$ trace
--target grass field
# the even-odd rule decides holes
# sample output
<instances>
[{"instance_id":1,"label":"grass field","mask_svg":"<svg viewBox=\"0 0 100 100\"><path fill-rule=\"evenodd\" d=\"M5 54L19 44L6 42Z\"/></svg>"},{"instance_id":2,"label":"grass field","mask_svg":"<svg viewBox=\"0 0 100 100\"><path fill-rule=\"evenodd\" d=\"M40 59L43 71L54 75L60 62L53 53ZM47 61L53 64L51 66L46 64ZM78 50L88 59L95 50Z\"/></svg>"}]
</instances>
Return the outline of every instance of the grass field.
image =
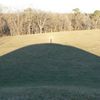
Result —
<instances>
[{"instance_id":1,"label":"grass field","mask_svg":"<svg viewBox=\"0 0 100 100\"><path fill-rule=\"evenodd\" d=\"M28 35L20 36L4 37L0 38L0 100L100 100L100 30L88 30L84 31L72 31L68 32L50 33L44 34ZM52 37L52 43L49 42Z\"/></svg>"}]
</instances>

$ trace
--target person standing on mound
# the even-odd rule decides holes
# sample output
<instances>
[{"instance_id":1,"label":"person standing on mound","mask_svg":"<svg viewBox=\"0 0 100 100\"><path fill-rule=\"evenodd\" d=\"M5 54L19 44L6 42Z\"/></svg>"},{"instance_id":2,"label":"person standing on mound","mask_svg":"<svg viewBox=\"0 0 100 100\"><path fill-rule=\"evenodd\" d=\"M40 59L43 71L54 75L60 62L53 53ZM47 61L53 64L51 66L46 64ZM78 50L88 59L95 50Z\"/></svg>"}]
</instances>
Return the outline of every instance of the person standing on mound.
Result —
<instances>
[{"instance_id":1,"label":"person standing on mound","mask_svg":"<svg viewBox=\"0 0 100 100\"><path fill-rule=\"evenodd\" d=\"M52 43L52 38L50 38L50 43Z\"/></svg>"}]
</instances>

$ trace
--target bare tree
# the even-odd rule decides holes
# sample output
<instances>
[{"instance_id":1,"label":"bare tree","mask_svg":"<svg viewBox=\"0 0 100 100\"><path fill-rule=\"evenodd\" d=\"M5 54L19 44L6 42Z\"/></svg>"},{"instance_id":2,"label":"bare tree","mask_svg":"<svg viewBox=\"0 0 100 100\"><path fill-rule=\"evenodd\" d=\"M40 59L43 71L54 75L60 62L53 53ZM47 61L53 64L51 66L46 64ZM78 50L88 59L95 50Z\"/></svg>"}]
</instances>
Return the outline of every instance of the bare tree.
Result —
<instances>
[{"instance_id":1,"label":"bare tree","mask_svg":"<svg viewBox=\"0 0 100 100\"><path fill-rule=\"evenodd\" d=\"M74 13L66 14L54 13L46 12L38 10L30 9L32 8L28 8L21 12L9 13L1 13L0 14L0 35L16 35L31 34L42 33L51 32L55 32L71 30L79 30L92 29L99 28L100 30L100 11L98 10L97 10L92 14L88 14L82 13L81 14L80 9L77 8L73 9ZM0 11L2 12L2 8L1 6Z\"/></svg>"},{"instance_id":2,"label":"bare tree","mask_svg":"<svg viewBox=\"0 0 100 100\"><path fill-rule=\"evenodd\" d=\"M38 11L35 12L35 23L38 27L39 31L39 33L43 33L44 27L48 19L48 14L44 12L38 10Z\"/></svg>"}]
</instances>

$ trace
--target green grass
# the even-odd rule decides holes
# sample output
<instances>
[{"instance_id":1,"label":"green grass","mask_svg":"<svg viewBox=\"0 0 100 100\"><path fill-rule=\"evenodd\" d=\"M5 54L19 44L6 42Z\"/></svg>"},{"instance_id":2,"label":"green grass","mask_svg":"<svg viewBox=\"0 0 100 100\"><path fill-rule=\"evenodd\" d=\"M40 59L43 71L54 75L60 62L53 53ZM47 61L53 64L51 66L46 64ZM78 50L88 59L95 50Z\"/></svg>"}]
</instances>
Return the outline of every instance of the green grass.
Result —
<instances>
[{"instance_id":1,"label":"green grass","mask_svg":"<svg viewBox=\"0 0 100 100\"><path fill-rule=\"evenodd\" d=\"M99 100L100 98L100 92L99 90L84 88L80 87L82 88L72 87L52 87L48 86L50 87L33 87L35 88L31 87L18 87L8 88L4 88L0 90L0 100Z\"/></svg>"},{"instance_id":2,"label":"green grass","mask_svg":"<svg viewBox=\"0 0 100 100\"><path fill-rule=\"evenodd\" d=\"M9 53L0 57L0 95L2 99L0 100L8 100L7 98L11 99L12 100L99 100L100 98L100 57L90 53L78 48L70 46L57 44L38 44L36 45L32 45L24 47Z\"/></svg>"}]
</instances>

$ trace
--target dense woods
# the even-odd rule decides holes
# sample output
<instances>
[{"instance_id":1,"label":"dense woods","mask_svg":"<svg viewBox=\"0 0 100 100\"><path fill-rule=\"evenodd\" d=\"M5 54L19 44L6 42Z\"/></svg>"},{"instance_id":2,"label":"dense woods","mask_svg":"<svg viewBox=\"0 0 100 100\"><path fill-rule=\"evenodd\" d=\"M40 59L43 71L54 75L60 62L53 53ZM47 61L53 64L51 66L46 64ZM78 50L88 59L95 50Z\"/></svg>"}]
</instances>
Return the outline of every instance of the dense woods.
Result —
<instances>
[{"instance_id":1,"label":"dense woods","mask_svg":"<svg viewBox=\"0 0 100 100\"><path fill-rule=\"evenodd\" d=\"M29 8L28 8L21 12L5 13L1 12L0 15L0 36L9 35L16 35L31 34L44 33L51 32L66 31L75 30L79 30L96 29L100 29L100 11L98 10L94 11L92 14L82 13L80 11L77 7L75 10L74 8L72 13L66 13L62 14L58 13L44 12L45 11L36 10Z\"/></svg>"}]
</instances>

